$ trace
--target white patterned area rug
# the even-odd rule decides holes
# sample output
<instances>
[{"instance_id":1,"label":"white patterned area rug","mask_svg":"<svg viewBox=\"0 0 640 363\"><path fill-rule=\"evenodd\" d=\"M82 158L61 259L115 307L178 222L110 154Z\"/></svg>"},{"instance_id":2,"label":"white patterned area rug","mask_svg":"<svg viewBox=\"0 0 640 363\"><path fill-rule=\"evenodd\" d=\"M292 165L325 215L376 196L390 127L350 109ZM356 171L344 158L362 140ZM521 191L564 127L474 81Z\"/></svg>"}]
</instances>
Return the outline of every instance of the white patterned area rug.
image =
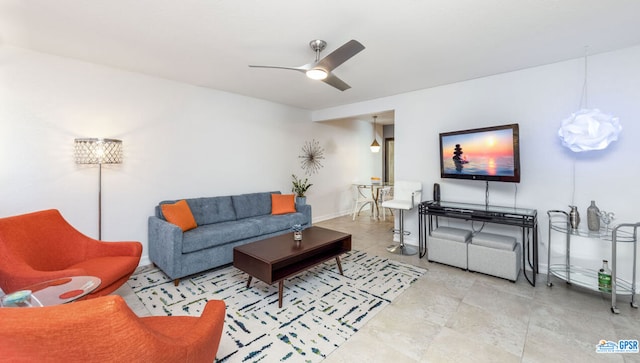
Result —
<instances>
[{"instance_id":1,"label":"white patterned area rug","mask_svg":"<svg viewBox=\"0 0 640 363\"><path fill-rule=\"evenodd\" d=\"M162 272L156 268L132 276L128 282L138 297L153 315L185 315L200 316L203 308L208 300L224 300L227 308L223 334L217 356L216 362L319 362L354 334L370 319L427 271L423 269L356 250L341 256L344 276L340 275L334 258L284 282L283 307L278 309L278 286L253 279L251 287L246 287L248 275L232 266L214 270L182 280L178 287Z\"/></svg>"}]
</instances>

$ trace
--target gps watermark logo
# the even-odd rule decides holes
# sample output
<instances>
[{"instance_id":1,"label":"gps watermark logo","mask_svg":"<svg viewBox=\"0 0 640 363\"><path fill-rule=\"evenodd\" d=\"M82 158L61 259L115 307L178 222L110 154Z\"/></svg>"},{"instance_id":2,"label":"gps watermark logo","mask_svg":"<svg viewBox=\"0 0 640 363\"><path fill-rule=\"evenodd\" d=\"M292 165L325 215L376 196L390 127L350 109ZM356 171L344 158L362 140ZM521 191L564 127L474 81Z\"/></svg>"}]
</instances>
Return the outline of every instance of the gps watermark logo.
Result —
<instances>
[{"instance_id":1,"label":"gps watermark logo","mask_svg":"<svg viewBox=\"0 0 640 363\"><path fill-rule=\"evenodd\" d=\"M596 353L639 353L639 345L638 340L619 340L618 343L611 341L604 340L600 340L599 344L596 347Z\"/></svg>"}]
</instances>

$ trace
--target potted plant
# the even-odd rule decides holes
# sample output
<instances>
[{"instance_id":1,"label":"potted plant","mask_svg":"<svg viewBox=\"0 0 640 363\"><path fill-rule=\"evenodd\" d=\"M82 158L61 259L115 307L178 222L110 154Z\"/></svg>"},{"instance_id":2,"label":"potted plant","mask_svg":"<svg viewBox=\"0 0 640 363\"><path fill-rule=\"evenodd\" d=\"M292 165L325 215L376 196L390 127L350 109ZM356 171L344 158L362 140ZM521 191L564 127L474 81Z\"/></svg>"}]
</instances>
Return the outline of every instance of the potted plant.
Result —
<instances>
[{"instance_id":1,"label":"potted plant","mask_svg":"<svg viewBox=\"0 0 640 363\"><path fill-rule=\"evenodd\" d=\"M296 196L296 203L302 205L306 204L306 199L305 192L313 185L308 182L308 178L303 179L305 180L300 179L294 174L292 174L292 192L294 192Z\"/></svg>"}]
</instances>

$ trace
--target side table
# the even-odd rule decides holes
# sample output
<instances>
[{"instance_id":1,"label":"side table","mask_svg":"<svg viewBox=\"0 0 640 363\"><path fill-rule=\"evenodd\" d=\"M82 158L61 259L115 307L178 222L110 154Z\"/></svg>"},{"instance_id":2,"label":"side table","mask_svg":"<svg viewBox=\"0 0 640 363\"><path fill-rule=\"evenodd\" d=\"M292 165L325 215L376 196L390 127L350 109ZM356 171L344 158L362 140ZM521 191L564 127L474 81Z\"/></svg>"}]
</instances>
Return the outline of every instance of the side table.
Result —
<instances>
[{"instance_id":1,"label":"side table","mask_svg":"<svg viewBox=\"0 0 640 363\"><path fill-rule=\"evenodd\" d=\"M93 291L99 286L101 282L100 278L92 276L74 276L51 280L24 287L19 291L30 291L31 295L26 304L21 304L3 303L2 306L12 307L29 306L49 306L62 304L76 300L88 294ZM8 293L5 297L10 296Z\"/></svg>"}]
</instances>

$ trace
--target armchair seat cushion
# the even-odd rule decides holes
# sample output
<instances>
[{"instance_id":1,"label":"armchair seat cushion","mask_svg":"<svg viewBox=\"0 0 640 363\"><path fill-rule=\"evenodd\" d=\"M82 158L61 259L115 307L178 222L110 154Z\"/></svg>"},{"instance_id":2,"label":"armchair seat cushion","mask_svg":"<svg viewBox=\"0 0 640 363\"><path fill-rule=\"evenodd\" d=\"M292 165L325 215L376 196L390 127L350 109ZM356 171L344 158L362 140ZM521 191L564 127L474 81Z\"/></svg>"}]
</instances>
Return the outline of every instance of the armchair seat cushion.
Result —
<instances>
[{"instance_id":1,"label":"armchair seat cushion","mask_svg":"<svg viewBox=\"0 0 640 363\"><path fill-rule=\"evenodd\" d=\"M99 257L80 262L68 268L73 269L78 268L85 271L87 276L94 276L101 279L101 283L98 289L103 289L124 278L126 280L129 276L128 271L134 271L137 267L139 262L139 258L128 256L114 256L110 257Z\"/></svg>"}]
</instances>

